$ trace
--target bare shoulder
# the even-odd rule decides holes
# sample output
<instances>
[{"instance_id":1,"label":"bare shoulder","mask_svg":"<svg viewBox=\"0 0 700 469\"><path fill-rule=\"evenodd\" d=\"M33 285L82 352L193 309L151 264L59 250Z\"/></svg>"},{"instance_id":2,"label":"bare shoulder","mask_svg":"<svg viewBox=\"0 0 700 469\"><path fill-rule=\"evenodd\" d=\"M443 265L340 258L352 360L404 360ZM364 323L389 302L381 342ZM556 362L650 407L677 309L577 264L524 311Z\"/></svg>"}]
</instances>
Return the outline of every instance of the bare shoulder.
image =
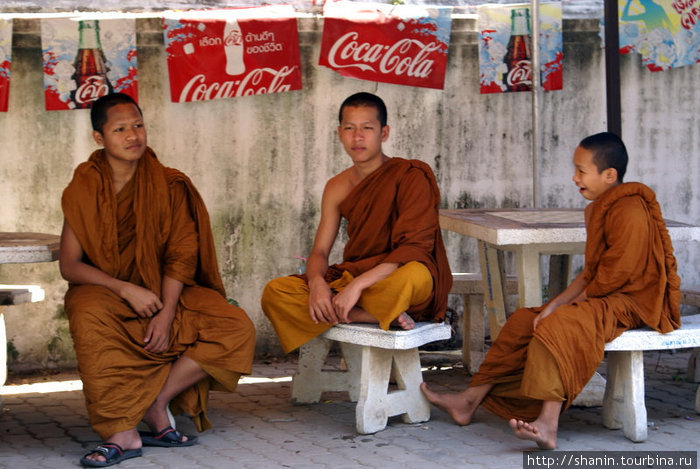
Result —
<instances>
[{"instance_id":1,"label":"bare shoulder","mask_svg":"<svg viewBox=\"0 0 700 469\"><path fill-rule=\"evenodd\" d=\"M323 198L329 201L332 201L338 204L350 193L356 184L353 177L352 166L329 179L324 190Z\"/></svg>"}]
</instances>

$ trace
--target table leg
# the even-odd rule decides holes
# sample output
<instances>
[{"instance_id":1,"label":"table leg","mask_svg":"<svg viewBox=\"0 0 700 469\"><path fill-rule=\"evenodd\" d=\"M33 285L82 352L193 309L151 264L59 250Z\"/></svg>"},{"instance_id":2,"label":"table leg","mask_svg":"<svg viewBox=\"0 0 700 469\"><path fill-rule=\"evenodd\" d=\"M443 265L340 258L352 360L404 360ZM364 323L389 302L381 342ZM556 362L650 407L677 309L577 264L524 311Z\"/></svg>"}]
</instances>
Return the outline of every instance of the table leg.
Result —
<instances>
[{"instance_id":1,"label":"table leg","mask_svg":"<svg viewBox=\"0 0 700 469\"><path fill-rule=\"evenodd\" d=\"M542 281L540 263L540 255L539 250L525 245L517 247L516 252L518 275L518 303L519 307L536 307L542 305Z\"/></svg>"},{"instance_id":2,"label":"table leg","mask_svg":"<svg viewBox=\"0 0 700 469\"><path fill-rule=\"evenodd\" d=\"M479 250L484 289L484 296L486 308L488 315L491 340L495 339L506 321L506 282L504 252L494 246L479 240Z\"/></svg>"},{"instance_id":3,"label":"table leg","mask_svg":"<svg viewBox=\"0 0 700 469\"><path fill-rule=\"evenodd\" d=\"M550 300L563 291L567 287L571 280L572 256L570 255L551 255L549 262L549 283L548 298Z\"/></svg>"}]
</instances>

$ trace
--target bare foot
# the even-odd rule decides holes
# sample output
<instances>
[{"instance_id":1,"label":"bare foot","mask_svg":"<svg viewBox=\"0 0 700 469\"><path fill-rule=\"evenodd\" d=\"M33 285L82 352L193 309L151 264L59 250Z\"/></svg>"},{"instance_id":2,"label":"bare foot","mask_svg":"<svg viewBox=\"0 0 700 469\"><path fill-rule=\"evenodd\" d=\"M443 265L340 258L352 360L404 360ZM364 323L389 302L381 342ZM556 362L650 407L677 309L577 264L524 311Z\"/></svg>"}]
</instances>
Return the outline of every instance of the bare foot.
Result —
<instances>
[{"instance_id":1,"label":"bare foot","mask_svg":"<svg viewBox=\"0 0 700 469\"><path fill-rule=\"evenodd\" d=\"M415 326L415 322L407 312L404 312L390 324L396 327L400 327L404 330L412 330Z\"/></svg>"},{"instance_id":2,"label":"bare foot","mask_svg":"<svg viewBox=\"0 0 700 469\"><path fill-rule=\"evenodd\" d=\"M104 441L117 444L125 450L137 449L142 447L141 439L136 429L115 433ZM86 456L86 459L94 461L104 462L106 459L102 453L94 452Z\"/></svg>"},{"instance_id":3,"label":"bare foot","mask_svg":"<svg viewBox=\"0 0 700 469\"><path fill-rule=\"evenodd\" d=\"M540 449L545 449L552 450L556 448L557 440L557 430L558 424L557 420L552 428L551 423L538 420L528 423L521 420L510 419L509 424L517 438L534 441Z\"/></svg>"},{"instance_id":4,"label":"bare foot","mask_svg":"<svg viewBox=\"0 0 700 469\"><path fill-rule=\"evenodd\" d=\"M473 415L482 399L475 398L468 389L459 393L440 393L430 390L424 381L420 386L423 393L430 402L436 405L448 413L453 420L459 425L468 425L471 421Z\"/></svg>"}]
</instances>

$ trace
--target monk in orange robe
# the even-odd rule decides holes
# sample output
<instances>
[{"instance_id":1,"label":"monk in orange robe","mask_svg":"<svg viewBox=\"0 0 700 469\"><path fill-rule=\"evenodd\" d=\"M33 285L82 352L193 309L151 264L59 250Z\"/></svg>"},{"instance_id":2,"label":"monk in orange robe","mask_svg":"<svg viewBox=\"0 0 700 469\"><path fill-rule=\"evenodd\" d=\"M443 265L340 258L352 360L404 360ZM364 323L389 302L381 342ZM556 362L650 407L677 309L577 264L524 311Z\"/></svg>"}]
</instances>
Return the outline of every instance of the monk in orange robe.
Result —
<instances>
[{"instance_id":1,"label":"monk in orange robe","mask_svg":"<svg viewBox=\"0 0 700 469\"><path fill-rule=\"evenodd\" d=\"M421 161L387 157L382 150L382 144L389 136L386 106L380 98L368 93L358 93L346 99L339 109L338 136L354 165L327 181L321 204L321 218L307 266L306 275L277 278L268 283L262 295L261 306L275 328L285 353L290 352L336 324L358 322L378 323L385 331L392 324L408 329L414 327L414 321L438 321L443 319L452 279L439 226L438 214L440 195L434 175L429 166ZM344 249L342 263L329 266L329 254L337 236L342 217L346 219L348 240Z\"/></svg>"},{"instance_id":2,"label":"monk in orange robe","mask_svg":"<svg viewBox=\"0 0 700 469\"><path fill-rule=\"evenodd\" d=\"M594 201L585 208L587 234L584 269L568 287L544 307L518 309L506 322L467 389L461 393L436 393L422 383L423 392L430 401L446 410L459 425L469 424L478 405L506 419L517 437L535 441L540 448L553 450L556 446L559 414L568 407L590 379L603 359L605 344L629 329L648 326L664 334L680 327L680 284L671 242L658 203L652 190L641 183L622 183L628 159L623 141L612 133L601 133L585 138L574 152L574 180L584 198Z\"/></svg>"},{"instance_id":3,"label":"monk in orange robe","mask_svg":"<svg viewBox=\"0 0 700 469\"><path fill-rule=\"evenodd\" d=\"M202 199L186 174L162 165L148 146L141 111L129 96L116 93L94 102L91 113L95 140L105 148L93 152L88 161L79 165L63 195L62 205L65 218L60 247L60 267L63 277L70 282L65 303L91 425L105 442L80 459L83 466L105 467L142 454L141 445L173 447L193 445L197 437L187 437L170 426L168 409L191 416L199 432L211 427L206 415L209 389L234 391L240 376L251 372L254 347L254 326L243 310L228 303L218 269L208 214ZM142 419L152 431L139 433L135 427Z\"/></svg>"}]
</instances>

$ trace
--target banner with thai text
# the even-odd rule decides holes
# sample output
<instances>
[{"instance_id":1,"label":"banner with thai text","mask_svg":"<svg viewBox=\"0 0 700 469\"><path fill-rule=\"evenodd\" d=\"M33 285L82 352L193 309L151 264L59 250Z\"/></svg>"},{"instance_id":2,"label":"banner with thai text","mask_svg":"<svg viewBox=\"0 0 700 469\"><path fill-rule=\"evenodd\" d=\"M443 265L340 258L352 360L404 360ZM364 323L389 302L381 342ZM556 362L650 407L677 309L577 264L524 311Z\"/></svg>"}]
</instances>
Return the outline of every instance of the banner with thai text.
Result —
<instances>
[{"instance_id":1,"label":"banner with thai text","mask_svg":"<svg viewBox=\"0 0 700 469\"><path fill-rule=\"evenodd\" d=\"M107 16L91 15L66 18L44 18L41 23L41 32L45 104L46 110L61 110L90 108L96 99L111 92L122 92L137 99L137 60L135 26L134 18L111 19Z\"/></svg>"},{"instance_id":2,"label":"banner with thai text","mask_svg":"<svg viewBox=\"0 0 700 469\"><path fill-rule=\"evenodd\" d=\"M319 64L333 70L343 76L365 80L426 88L443 89L451 30L451 7L444 7L374 4L343 2L329 3L324 6L324 25Z\"/></svg>"},{"instance_id":3,"label":"banner with thai text","mask_svg":"<svg viewBox=\"0 0 700 469\"><path fill-rule=\"evenodd\" d=\"M641 56L642 62L650 71L659 71L693 64L700 63L700 0L618 0L620 53L638 52Z\"/></svg>"},{"instance_id":4,"label":"banner with thai text","mask_svg":"<svg viewBox=\"0 0 700 469\"><path fill-rule=\"evenodd\" d=\"M184 12L167 12L164 16L164 32L172 102L187 102L291 91L301 89L301 73L296 16L292 7L287 5L233 9Z\"/></svg>"},{"instance_id":5,"label":"banner with thai text","mask_svg":"<svg viewBox=\"0 0 700 469\"><path fill-rule=\"evenodd\" d=\"M0 18L0 112L7 112L8 108L10 79L11 61L12 31L12 19L8 19Z\"/></svg>"},{"instance_id":6,"label":"banner with thai text","mask_svg":"<svg viewBox=\"0 0 700 469\"><path fill-rule=\"evenodd\" d=\"M531 51L531 20L530 3L503 5L483 5L478 8L480 86L480 94L526 91L532 90ZM562 89L563 77L562 63L563 55L562 15L561 1L539 4L539 47L540 81L542 88L547 91Z\"/></svg>"}]
</instances>

